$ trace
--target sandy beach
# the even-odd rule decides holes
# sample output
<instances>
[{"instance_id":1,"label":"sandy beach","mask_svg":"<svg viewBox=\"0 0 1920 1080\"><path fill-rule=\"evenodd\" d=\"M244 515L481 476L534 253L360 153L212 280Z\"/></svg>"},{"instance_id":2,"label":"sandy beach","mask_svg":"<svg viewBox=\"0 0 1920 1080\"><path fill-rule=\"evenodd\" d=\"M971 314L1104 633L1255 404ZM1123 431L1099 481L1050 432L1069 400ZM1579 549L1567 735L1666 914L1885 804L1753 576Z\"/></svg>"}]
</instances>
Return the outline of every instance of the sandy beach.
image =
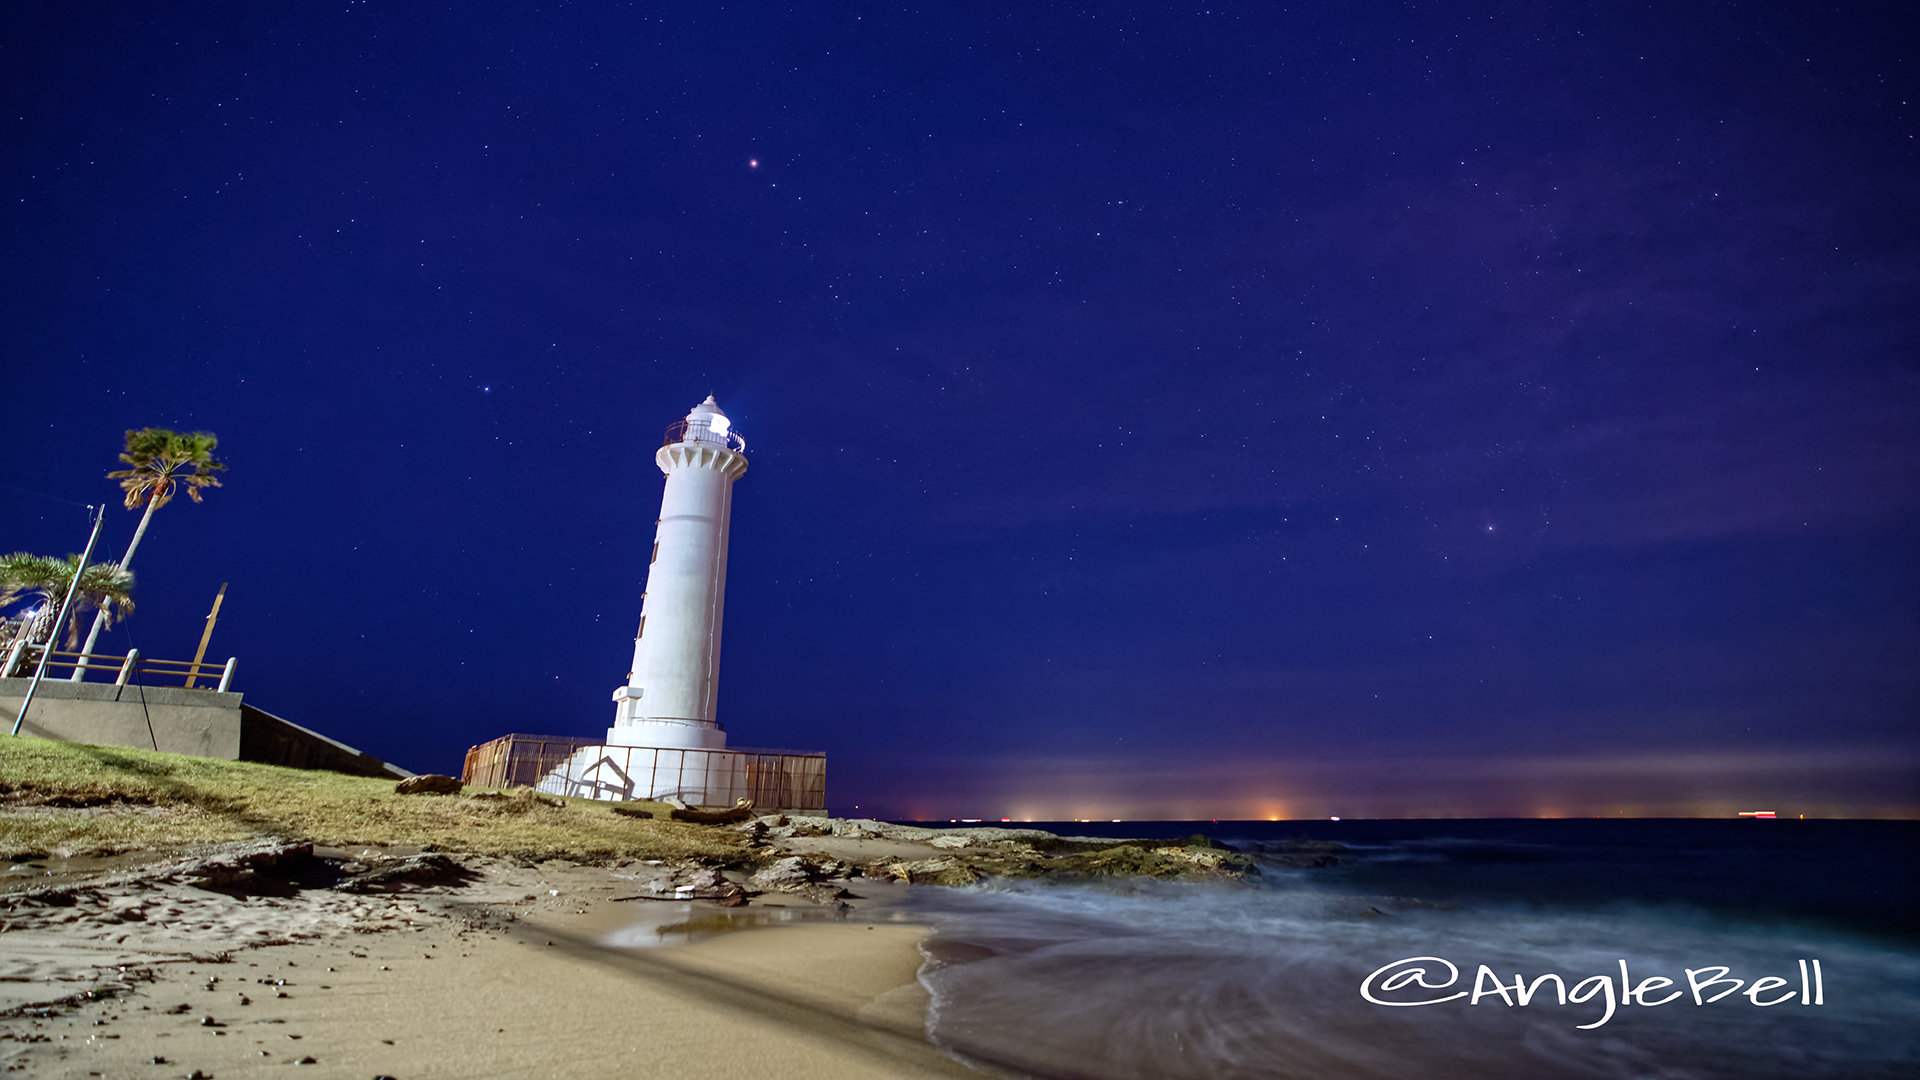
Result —
<instances>
[{"instance_id":1,"label":"sandy beach","mask_svg":"<svg viewBox=\"0 0 1920 1080\"><path fill-rule=\"evenodd\" d=\"M670 889L676 868L639 862L613 867L461 857L461 879L403 885L390 892L355 894L263 877L244 886L197 885L147 868L88 875L36 902L11 897L0 954L0 1072L39 1077L277 1077L287 1065L317 1077L526 1077L760 1075L791 1077L940 1077L978 1075L929 1047L924 1037L925 993L916 981L923 929L886 918L887 883L860 882L861 897L834 903L773 894L732 910L698 901L626 899ZM321 852L339 857L405 852Z\"/></svg>"}]
</instances>

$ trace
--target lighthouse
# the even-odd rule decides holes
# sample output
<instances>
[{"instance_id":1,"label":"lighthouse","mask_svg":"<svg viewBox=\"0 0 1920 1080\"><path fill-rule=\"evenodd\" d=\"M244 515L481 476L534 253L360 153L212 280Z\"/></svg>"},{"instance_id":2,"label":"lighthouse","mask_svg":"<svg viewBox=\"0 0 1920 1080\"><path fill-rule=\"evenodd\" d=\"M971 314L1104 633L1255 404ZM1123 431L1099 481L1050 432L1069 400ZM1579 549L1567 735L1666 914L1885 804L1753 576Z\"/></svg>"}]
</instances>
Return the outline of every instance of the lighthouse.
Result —
<instances>
[{"instance_id":1,"label":"lighthouse","mask_svg":"<svg viewBox=\"0 0 1920 1080\"><path fill-rule=\"evenodd\" d=\"M613 692L616 717L607 737L608 745L699 750L724 750L727 736L715 717L733 485L747 470L744 442L711 394L671 428L653 460L665 475L665 488L650 555L631 669L624 684Z\"/></svg>"},{"instance_id":2,"label":"lighthouse","mask_svg":"<svg viewBox=\"0 0 1920 1080\"><path fill-rule=\"evenodd\" d=\"M608 800L677 800L690 805L737 808L748 801L757 809L819 816L826 812L826 756L819 752L731 747L715 714L734 484L748 469L744 442L712 395L671 426L653 460L666 478L651 548L643 548L647 569L630 671L612 695L616 713L604 741L558 736L508 735L469 750L466 782L508 786L537 776L536 789L549 794Z\"/></svg>"}]
</instances>

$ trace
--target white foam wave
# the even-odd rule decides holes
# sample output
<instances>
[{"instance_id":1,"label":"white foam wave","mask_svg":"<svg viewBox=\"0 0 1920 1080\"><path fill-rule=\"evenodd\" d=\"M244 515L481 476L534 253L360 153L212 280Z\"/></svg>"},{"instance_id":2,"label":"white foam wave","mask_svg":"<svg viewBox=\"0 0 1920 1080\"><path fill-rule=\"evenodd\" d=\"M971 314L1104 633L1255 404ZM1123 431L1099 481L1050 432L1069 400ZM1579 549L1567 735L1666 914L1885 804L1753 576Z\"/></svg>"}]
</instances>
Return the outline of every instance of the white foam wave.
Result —
<instances>
[{"instance_id":1,"label":"white foam wave","mask_svg":"<svg viewBox=\"0 0 1920 1080\"><path fill-rule=\"evenodd\" d=\"M1920 1048L1906 1021L1920 1009L1920 956L1870 941L1804 927L1731 922L1685 906L1616 905L1581 911L1517 905L1478 905L1457 910L1306 888L1237 888L1139 881L1117 888L1012 885L940 894L923 905L940 930L923 980L935 998L929 1033L958 1053L1041 1076L1259 1080L1394 1077L1546 1077L1683 1080L1717 1077L1886 1077L1914 1075ZM1364 1001L1357 990L1366 973L1399 957L1449 957L1468 977L1485 963L1505 981L1554 971L1572 985L1586 976L1615 975L1623 958L1636 975L1684 978L1684 969L1726 964L1737 973L1793 976L1798 958L1821 958L1827 1004L1762 1009L1738 997L1709 1006L1626 1007L1597 1030L1577 1029L1599 1017L1600 1002L1559 1005L1549 992L1522 1009L1492 996L1425 1008L1383 1008Z\"/></svg>"}]
</instances>

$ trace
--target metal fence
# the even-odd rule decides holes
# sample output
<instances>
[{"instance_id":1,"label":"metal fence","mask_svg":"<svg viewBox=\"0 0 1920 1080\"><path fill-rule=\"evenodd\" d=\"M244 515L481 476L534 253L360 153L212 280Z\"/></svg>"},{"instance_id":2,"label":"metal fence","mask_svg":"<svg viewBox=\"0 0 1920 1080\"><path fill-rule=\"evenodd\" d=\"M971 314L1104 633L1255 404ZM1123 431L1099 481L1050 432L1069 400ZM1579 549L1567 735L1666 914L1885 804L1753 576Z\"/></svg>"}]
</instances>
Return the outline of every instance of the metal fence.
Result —
<instances>
[{"instance_id":1,"label":"metal fence","mask_svg":"<svg viewBox=\"0 0 1920 1080\"><path fill-rule=\"evenodd\" d=\"M463 772L463 784L486 788L503 788L537 785L546 775L566 762L582 747L599 745L600 740L519 734L510 734L468 749Z\"/></svg>"},{"instance_id":2,"label":"metal fence","mask_svg":"<svg viewBox=\"0 0 1920 1080\"><path fill-rule=\"evenodd\" d=\"M48 653L44 677L75 682L85 681L89 674L124 686L132 679L144 685L181 685L187 688L213 689L223 692L229 691L238 658L229 658L225 663L164 660L141 656L136 649L123 654L93 654L55 649ZM0 677L30 677L36 669L45 645L20 636L7 643L0 643Z\"/></svg>"},{"instance_id":3,"label":"metal fence","mask_svg":"<svg viewBox=\"0 0 1920 1080\"><path fill-rule=\"evenodd\" d=\"M463 782L480 787L534 786L548 794L616 801L677 797L693 805L728 806L745 797L759 809L825 813L826 754L754 749L708 750L611 746L595 740L512 734L469 750Z\"/></svg>"}]
</instances>

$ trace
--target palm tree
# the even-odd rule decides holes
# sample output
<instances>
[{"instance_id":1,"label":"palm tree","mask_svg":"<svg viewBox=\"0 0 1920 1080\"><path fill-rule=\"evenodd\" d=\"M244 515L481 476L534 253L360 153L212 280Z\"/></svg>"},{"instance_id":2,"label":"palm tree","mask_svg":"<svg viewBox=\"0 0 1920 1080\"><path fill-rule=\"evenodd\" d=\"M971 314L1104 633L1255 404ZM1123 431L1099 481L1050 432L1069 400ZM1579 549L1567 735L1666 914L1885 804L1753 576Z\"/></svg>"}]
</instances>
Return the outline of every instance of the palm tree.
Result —
<instances>
[{"instance_id":1,"label":"palm tree","mask_svg":"<svg viewBox=\"0 0 1920 1080\"><path fill-rule=\"evenodd\" d=\"M13 621L8 619L6 644L10 650L13 641L24 636L31 648L38 640L50 645L60 628L51 624L74 578L80 555L60 558L17 552L0 556L0 611L24 598L38 600L18 617L17 630ZM133 579L129 571L113 563L90 563L81 574L67 622L67 643L70 648L78 639L79 615L88 610L97 610L96 625L110 622L131 612L134 605L130 595Z\"/></svg>"},{"instance_id":2,"label":"palm tree","mask_svg":"<svg viewBox=\"0 0 1920 1080\"><path fill-rule=\"evenodd\" d=\"M202 488L222 486L214 473L226 470L226 465L213 459L218 440L212 432L178 433L161 427L125 431L125 451L118 457L131 468L108 473L107 478L119 480L125 495L124 505L129 509L146 508L128 549L116 565L125 570L143 538L155 511L168 503L182 489L194 503L202 502ZM91 653L101 631L110 621L104 608L96 617L81 653ZM81 680L87 667L83 658L71 678Z\"/></svg>"},{"instance_id":3,"label":"palm tree","mask_svg":"<svg viewBox=\"0 0 1920 1080\"><path fill-rule=\"evenodd\" d=\"M222 486L213 473L226 470L226 465L213 459L218 440L211 432L177 433L160 427L126 431L125 448L119 459L133 468L107 473L108 479L118 479L125 494L124 504L129 510L145 505L145 512L127 551L118 564L125 568L146 532L154 511L167 504L180 488L196 503L202 502L201 488Z\"/></svg>"}]
</instances>

